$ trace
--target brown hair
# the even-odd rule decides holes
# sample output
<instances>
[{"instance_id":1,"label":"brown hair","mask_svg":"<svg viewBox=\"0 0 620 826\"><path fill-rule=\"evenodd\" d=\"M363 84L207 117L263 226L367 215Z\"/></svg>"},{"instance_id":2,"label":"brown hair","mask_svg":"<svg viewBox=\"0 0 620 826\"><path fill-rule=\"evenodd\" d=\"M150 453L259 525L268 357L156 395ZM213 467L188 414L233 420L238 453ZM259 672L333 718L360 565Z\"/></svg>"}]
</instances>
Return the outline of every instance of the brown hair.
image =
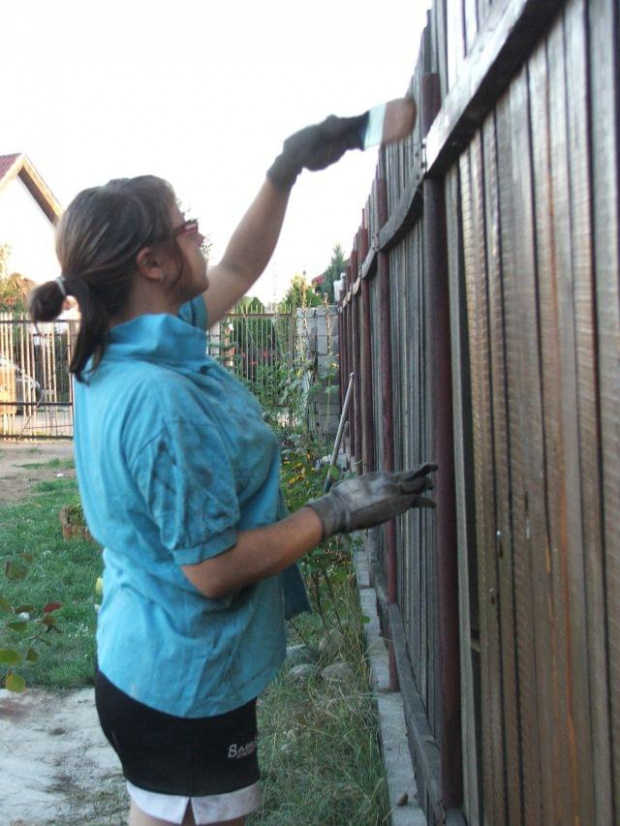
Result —
<instances>
[{"instance_id":1,"label":"brown hair","mask_svg":"<svg viewBox=\"0 0 620 826\"><path fill-rule=\"evenodd\" d=\"M96 368L104 354L111 320L120 312L128 300L136 270L136 258L141 249L152 244L168 244L178 265L178 272L169 287L173 289L182 276L185 262L182 252L173 234L171 211L176 202L174 191L166 181L154 176L141 176L136 178L113 180L103 186L87 189L78 194L61 218L56 232L56 252L61 266L62 282L52 280L36 288L30 295L30 312L34 322L55 320L62 311L65 294L76 297L81 313L81 322L70 370L80 382L87 363L92 357L92 369Z\"/></svg>"}]
</instances>

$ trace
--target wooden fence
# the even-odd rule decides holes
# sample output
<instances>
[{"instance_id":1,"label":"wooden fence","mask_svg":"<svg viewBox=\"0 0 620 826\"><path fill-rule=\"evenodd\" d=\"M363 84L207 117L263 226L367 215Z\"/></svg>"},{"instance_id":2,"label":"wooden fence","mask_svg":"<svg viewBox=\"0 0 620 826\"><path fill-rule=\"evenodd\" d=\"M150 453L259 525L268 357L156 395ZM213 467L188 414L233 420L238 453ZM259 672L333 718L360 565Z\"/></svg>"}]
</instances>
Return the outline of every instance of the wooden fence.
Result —
<instances>
[{"instance_id":1,"label":"wooden fence","mask_svg":"<svg viewBox=\"0 0 620 826\"><path fill-rule=\"evenodd\" d=\"M356 373L355 400L350 419L350 454L359 469L410 467L429 460L437 460L436 512L413 512L369 536L379 561L374 574L394 671L403 694L422 807L430 823L612 824L620 821L620 326L618 191L619 5L613 0L434 0L410 88L421 109L415 133L403 144L382 150L376 177L352 250L345 297L340 304L341 374Z\"/></svg>"}]
</instances>

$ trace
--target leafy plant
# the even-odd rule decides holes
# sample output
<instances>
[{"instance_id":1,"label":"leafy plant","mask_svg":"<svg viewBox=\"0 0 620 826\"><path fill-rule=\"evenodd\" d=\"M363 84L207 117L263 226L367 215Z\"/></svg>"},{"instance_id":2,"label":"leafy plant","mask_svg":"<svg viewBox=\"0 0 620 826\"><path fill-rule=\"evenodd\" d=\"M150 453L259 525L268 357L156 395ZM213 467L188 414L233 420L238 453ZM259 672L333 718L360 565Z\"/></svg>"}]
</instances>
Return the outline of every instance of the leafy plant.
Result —
<instances>
[{"instance_id":1,"label":"leafy plant","mask_svg":"<svg viewBox=\"0 0 620 826\"><path fill-rule=\"evenodd\" d=\"M82 506L80 502L76 502L65 507L64 510L68 523L77 526L86 526L86 522Z\"/></svg>"},{"instance_id":2,"label":"leafy plant","mask_svg":"<svg viewBox=\"0 0 620 826\"><path fill-rule=\"evenodd\" d=\"M279 312L285 313L289 313L299 308L303 308L320 306L324 303L322 298L307 281L305 275L298 275L293 276L288 290L278 307Z\"/></svg>"},{"instance_id":3,"label":"leafy plant","mask_svg":"<svg viewBox=\"0 0 620 826\"><path fill-rule=\"evenodd\" d=\"M345 271L348 263L341 245L338 243L333 247L331 260L328 267L322 275L321 291L327 295L328 302L334 304L336 298L334 294L334 283L339 280Z\"/></svg>"},{"instance_id":4,"label":"leafy plant","mask_svg":"<svg viewBox=\"0 0 620 826\"><path fill-rule=\"evenodd\" d=\"M34 644L41 642L49 645L49 641L45 636L51 631L60 632L54 613L63 606L57 602L50 602L41 608L31 604L12 605L8 599L0 594L0 673L5 688L18 693L25 689L26 681L19 671L26 665L36 663L40 657ZM28 574L33 558L27 554L21 554L6 561L4 571L8 581L24 580Z\"/></svg>"},{"instance_id":5,"label":"leafy plant","mask_svg":"<svg viewBox=\"0 0 620 826\"><path fill-rule=\"evenodd\" d=\"M325 624L326 616L324 601L326 594L333 606L335 622L342 628L342 623L334 593L334 586L348 579L350 575L351 540L344 536L336 536L322 543L300 559L300 567L308 585L315 609ZM321 496L328 471L323 465L316 451L316 446L311 443L306 434L294 433L285 438L282 450L282 479L284 496L290 511L298 510L310 500Z\"/></svg>"}]
</instances>

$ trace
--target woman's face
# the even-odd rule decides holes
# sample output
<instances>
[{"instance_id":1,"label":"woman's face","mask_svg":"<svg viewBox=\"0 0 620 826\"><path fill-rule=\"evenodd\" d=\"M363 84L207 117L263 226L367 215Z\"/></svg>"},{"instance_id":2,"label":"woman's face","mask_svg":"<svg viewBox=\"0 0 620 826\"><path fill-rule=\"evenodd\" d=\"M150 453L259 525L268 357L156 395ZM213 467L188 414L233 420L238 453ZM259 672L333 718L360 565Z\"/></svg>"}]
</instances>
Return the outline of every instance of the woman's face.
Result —
<instances>
[{"instance_id":1,"label":"woman's face","mask_svg":"<svg viewBox=\"0 0 620 826\"><path fill-rule=\"evenodd\" d=\"M198 229L197 221L186 219L176 205L172 211L172 226L174 235L185 260L184 272L179 287L188 293L187 300L203 293L207 288L209 284L207 273L207 262L202 250L202 245L205 239Z\"/></svg>"}]
</instances>

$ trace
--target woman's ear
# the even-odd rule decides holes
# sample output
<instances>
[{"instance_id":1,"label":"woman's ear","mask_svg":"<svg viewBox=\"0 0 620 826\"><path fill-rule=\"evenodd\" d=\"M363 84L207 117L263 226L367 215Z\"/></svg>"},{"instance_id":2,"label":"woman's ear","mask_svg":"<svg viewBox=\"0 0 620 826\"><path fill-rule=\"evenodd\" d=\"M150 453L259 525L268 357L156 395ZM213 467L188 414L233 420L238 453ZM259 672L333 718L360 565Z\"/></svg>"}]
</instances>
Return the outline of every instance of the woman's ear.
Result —
<instances>
[{"instance_id":1,"label":"woman's ear","mask_svg":"<svg viewBox=\"0 0 620 826\"><path fill-rule=\"evenodd\" d=\"M161 255L157 253L153 247L144 247L138 254L136 260L136 267L140 275L152 281L156 281L161 282L164 277L163 263Z\"/></svg>"}]
</instances>

